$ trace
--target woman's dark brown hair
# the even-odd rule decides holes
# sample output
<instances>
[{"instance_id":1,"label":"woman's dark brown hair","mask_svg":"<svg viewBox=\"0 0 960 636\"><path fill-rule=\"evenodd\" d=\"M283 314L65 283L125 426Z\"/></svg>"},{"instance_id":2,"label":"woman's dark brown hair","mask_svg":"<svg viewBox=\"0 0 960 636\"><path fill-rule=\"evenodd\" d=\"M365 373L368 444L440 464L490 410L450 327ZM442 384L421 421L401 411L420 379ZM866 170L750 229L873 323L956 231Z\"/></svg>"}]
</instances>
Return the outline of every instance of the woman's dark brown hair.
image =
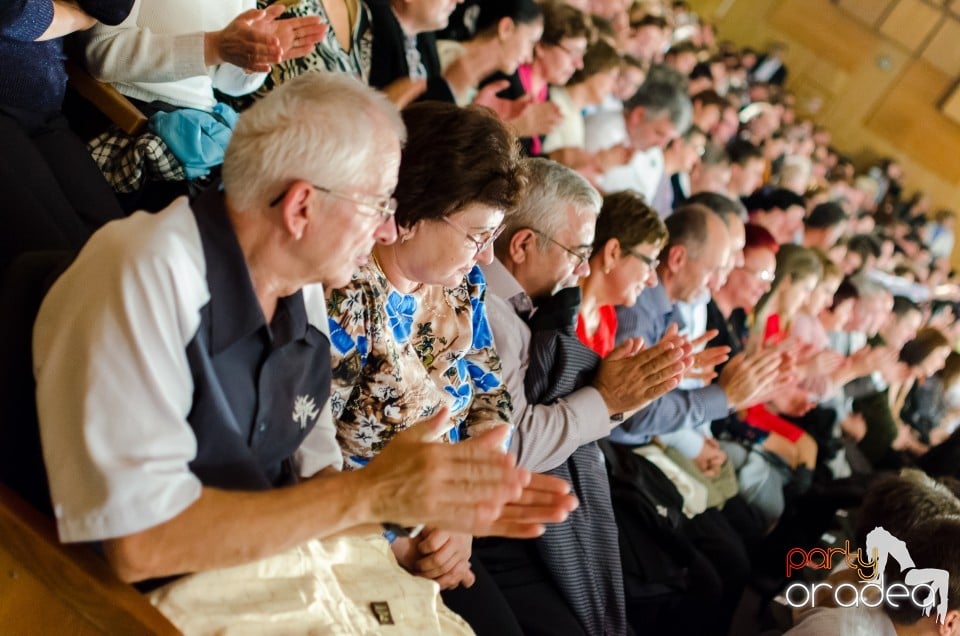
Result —
<instances>
[{"instance_id":1,"label":"woman's dark brown hair","mask_svg":"<svg viewBox=\"0 0 960 636\"><path fill-rule=\"evenodd\" d=\"M924 362L936 349L942 348L950 346L948 341L944 335L936 328L927 327L919 330L915 338L905 344L900 352L899 359L903 362L911 366L917 366Z\"/></svg>"},{"instance_id":2,"label":"woman's dark brown hair","mask_svg":"<svg viewBox=\"0 0 960 636\"><path fill-rule=\"evenodd\" d=\"M627 190L605 196L597 221L593 246L593 254L601 251L610 239L616 238L622 249L630 249L638 245L646 243L656 244L662 247L666 243L668 236L667 228L657 213L645 201L642 195L631 190Z\"/></svg>"},{"instance_id":3,"label":"woman's dark brown hair","mask_svg":"<svg viewBox=\"0 0 960 636\"><path fill-rule=\"evenodd\" d=\"M567 84L572 85L582 83L591 77L607 71L619 69L621 64L621 57L615 48L602 39L589 46L583 58L583 67L575 72Z\"/></svg>"},{"instance_id":4,"label":"woman's dark brown hair","mask_svg":"<svg viewBox=\"0 0 960 636\"><path fill-rule=\"evenodd\" d=\"M541 5L544 16L544 30L540 42L544 44L556 46L560 44L563 39L584 37L588 42L594 40L594 31L591 19L588 15L560 0L549 0Z\"/></svg>"},{"instance_id":5,"label":"woman's dark brown hair","mask_svg":"<svg viewBox=\"0 0 960 636\"><path fill-rule=\"evenodd\" d=\"M481 204L501 209L508 214L520 200L526 184L526 174L516 137L490 109L477 106L462 108L444 102L419 102L404 109L402 117L407 129L407 141L402 153L398 184L394 195L398 203L396 218L398 226L408 228L423 219L436 220L454 213L468 205Z\"/></svg>"}]
</instances>

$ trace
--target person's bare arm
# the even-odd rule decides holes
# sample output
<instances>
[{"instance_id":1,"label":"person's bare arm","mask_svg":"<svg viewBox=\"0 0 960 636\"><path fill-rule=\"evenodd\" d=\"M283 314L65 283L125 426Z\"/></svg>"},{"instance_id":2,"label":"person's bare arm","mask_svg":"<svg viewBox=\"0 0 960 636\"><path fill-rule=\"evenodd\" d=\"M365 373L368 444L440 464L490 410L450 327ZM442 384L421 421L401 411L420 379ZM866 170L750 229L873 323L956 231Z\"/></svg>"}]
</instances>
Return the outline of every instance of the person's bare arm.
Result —
<instances>
[{"instance_id":1,"label":"person's bare arm","mask_svg":"<svg viewBox=\"0 0 960 636\"><path fill-rule=\"evenodd\" d=\"M298 486L262 492L236 492L204 487L200 498L179 515L164 523L135 534L105 541L103 554L121 579L131 582L147 579L237 565L267 557L293 547L311 538L332 535L365 522L372 522L366 497L359 493L354 496L344 496L360 486L355 473L346 473L332 477L316 478Z\"/></svg>"},{"instance_id":2,"label":"person's bare arm","mask_svg":"<svg viewBox=\"0 0 960 636\"><path fill-rule=\"evenodd\" d=\"M389 100L396 104L398 108L402 109L411 103L426 91L427 83L424 79L413 80L408 77L402 77L392 82L382 89Z\"/></svg>"},{"instance_id":3,"label":"person's bare arm","mask_svg":"<svg viewBox=\"0 0 960 636\"><path fill-rule=\"evenodd\" d=\"M35 41L46 41L62 37L75 32L90 29L96 24L96 20L74 3L61 0L54 0L53 5L54 13L52 21L43 34L38 37Z\"/></svg>"},{"instance_id":4,"label":"person's bare arm","mask_svg":"<svg viewBox=\"0 0 960 636\"><path fill-rule=\"evenodd\" d=\"M378 457L362 470L331 475L326 473L291 487L262 492L236 492L204 487L199 499L173 519L143 531L104 542L106 558L123 580L134 581L235 565L270 556L311 539L364 530L377 531L379 523L387 521L406 526L423 524L476 535L497 535L524 538L541 535L544 523L562 521L576 504L562 480L534 476L516 467L513 457L500 451L508 427L489 431L467 442L454 445L426 442L447 424L444 410L438 416L397 436Z\"/></svg>"}]
</instances>

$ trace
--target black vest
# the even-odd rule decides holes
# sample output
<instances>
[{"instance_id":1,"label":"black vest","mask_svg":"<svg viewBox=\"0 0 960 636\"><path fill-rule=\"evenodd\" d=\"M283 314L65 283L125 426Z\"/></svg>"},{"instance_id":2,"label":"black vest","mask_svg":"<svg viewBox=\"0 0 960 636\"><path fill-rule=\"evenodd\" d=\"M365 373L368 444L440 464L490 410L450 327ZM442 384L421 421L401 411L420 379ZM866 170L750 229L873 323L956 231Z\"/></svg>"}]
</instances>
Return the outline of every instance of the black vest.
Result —
<instances>
[{"instance_id":1,"label":"black vest","mask_svg":"<svg viewBox=\"0 0 960 636\"><path fill-rule=\"evenodd\" d=\"M265 325L239 244L223 208L222 195L209 191L193 203L205 255L211 300L201 311L201 325L186 351L194 383L193 406L187 418L197 439L197 455L189 467L204 485L232 490L263 490L292 483L296 477L291 462L292 456L312 429L330 395L331 373L328 338L308 321L301 291L280 300L270 326Z\"/></svg>"}]
</instances>

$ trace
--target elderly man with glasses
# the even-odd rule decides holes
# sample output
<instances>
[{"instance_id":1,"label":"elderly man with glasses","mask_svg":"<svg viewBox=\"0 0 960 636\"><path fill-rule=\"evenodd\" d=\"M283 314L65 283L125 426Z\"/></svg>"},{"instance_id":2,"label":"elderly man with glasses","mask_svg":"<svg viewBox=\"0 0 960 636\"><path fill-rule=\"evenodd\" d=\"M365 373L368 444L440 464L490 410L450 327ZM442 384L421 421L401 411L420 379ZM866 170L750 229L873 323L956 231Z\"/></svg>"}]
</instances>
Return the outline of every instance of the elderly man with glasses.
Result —
<instances>
[{"instance_id":1,"label":"elderly man with glasses","mask_svg":"<svg viewBox=\"0 0 960 636\"><path fill-rule=\"evenodd\" d=\"M578 278L589 273L588 263L601 196L584 178L568 168L546 159L527 159L530 185L494 246L495 260L483 267L488 285L487 303L489 319L502 365L503 377L513 399L515 433L511 445L521 465L535 472L547 472L572 481L581 505L565 523L550 527L532 551L511 541L485 540L475 545L475 551L496 580L526 634L626 633L625 605L616 530L603 461L595 441L606 437L628 411L637 409L677 384L688 350L678 337L636 353L635 348L602 361L579 343L573 332L579 298ZM543 338L550 332L565 332L564 350L576 354L552 356Z\"/></svg>"}]
</instances>

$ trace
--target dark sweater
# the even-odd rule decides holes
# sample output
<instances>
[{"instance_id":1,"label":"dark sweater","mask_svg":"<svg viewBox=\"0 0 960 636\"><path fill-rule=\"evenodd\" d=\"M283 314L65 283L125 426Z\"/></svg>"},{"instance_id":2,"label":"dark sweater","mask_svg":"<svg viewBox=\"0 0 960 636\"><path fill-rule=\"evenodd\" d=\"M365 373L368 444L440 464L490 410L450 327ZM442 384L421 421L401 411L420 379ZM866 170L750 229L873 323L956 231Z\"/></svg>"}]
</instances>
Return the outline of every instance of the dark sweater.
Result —
<instances>
[{"instance_id":1,"label":"dark sweater","mask_svg":"<svg viewBox=\"0 0 960 636\"><path fill-rule=\"evenodd\" d=\"M371 15L373 38L371 61L370 85L377 88L384 88L396 80L409 76L409 68L405 51L405 38L404 33L391 8L389 0L367 0ZM417 47L427 76L427 89L418 99L451 102L456 101L446 81L442 76L439 58L436 47L436 41L434 33L421 33L416 36Z\"/></svg>"},{"instance_id":2,"label":"dark sweater","mask_svg":"<svg viewBox=\"0 0 960 636\"><path fill-rule=\"evenodd\" d=\"M62 39L35 42L52 23L54 12L52 0L1 0L0 5L0 105L39 113L54 113L60 110L66 86L66 77ZM105 24L116 25L123 21L132 7L134 0L80 0L78 4L91 16Z\"/></svg>"}]
</instances>

